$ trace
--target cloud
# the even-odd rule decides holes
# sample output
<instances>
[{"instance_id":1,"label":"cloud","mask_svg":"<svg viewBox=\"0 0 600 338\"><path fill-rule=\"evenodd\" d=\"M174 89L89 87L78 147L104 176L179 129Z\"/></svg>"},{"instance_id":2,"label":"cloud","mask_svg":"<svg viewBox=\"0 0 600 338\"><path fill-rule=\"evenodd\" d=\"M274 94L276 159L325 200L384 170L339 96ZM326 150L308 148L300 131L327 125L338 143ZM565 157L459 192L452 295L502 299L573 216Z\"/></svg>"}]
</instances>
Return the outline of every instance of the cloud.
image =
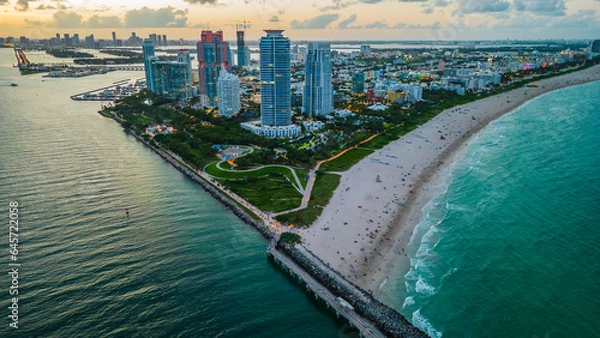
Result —
<instances>
[{"instance_id":1,"label":"cloud","mask_svg":"<svg viewBox=\"0 0 600 338\"><path fill-rule=\"evenodd\" d=\"M293 29L322 29L327 27L331 23L339 18L339 14L323 14L312 18L302 21L295 20L291 21L290 26Z\"/></svg>"},{"instance_id":2,"label":"cloud","mask_svg":"<svg viewBox=\"0 0 600 338\"><path fill-rule=\"evenodd\" d=\"M537 15L548 16L564 16L566 7L565 4L565 0L514 0L514 6L517 11L526 11Z\"/></svg>"},{"instance_id":3,"label":"cloud","mask_svg":"<svg viewBox=\"0 0 600 338\"><path fill-rule=\"evenodd\" d=\"M413 29L437 29L441 28L441 26L440 22L434 22L434 23L430 25L414 24L409 25L404 28Z\"/></svg>"},{"instance_id":4,"label":"cloud","mask_svg":"<svg viewBox=\"0 0 600 338\"><path fill-rule=\"evenodd\" d=\"M380 29L383 28L389 28L389 25L383 21L374 21L376 22L369 23L365 25L365 29L376 28Z\"/></svg>"},{"instance_id":5,"label":"cloud","mask_svg":"<svg viewBox=\"0 0 600 338\"><path fill-rule=\"evenodd\" d=\"M147 7L144 7L138 10L131 10L126 12L124 22L124 27L138 28L151 27L183 27L187 26L187 11L178 10L170 6L157 9L151 9Z\"/></svg>"},{"instance_id":6,"label":"cloud","mask_svg":"<svg viewBox=\"0 0 600 338\"><path fill-rule=\"evenodd\" d=\"M363 26L361 25L354 25L350 26L350 24L355 22L357 18L357 16L356 14L352 14L351 16L346 19L342 21L338 24L337 28L342 29L356 29L363 28Z\"/></svg>"},{"instance_id":7,"label":"cloud","mask_svg":"<svg viewBox=\"0 0 600 338\"><path fill-rule=\"evenodd\" d=\"M122 26L121 19L116 16L103 16L95 15L90 17L86 23L87 28L117 28Z\"/></svg>"},{"instance_id":8,"label":"cloud","mask_svg":"<svg viewBox=\"0 0 600 338\"><path fill-rule=\"evenodd\" d=\"M15 10L20 11L30 11L30 9L29 2L33 2L36 0L18 0L15 5Z\"/></svg>"},{"instance_id":9,"label":"cloud","mask_svg":"<svg viewBox=\"0 0 600 338\"><path fill-rule=\"evenodd\" d=\"M327 6L320 8L323 10L338 10L352 5L359 4L378 4L383 2L386 0L331 0L332 5ZM392 0L398 2L426 2L430 0ZM436 1L447 1L445 0L433 0Z\"/></svg>"},{"instance_id":10,"label":"cloud","mask_svg":"<svg viewBox=\"0 0 600 338\"><path fill-rule=\"evenodd\" d=\"M510 3L505 0L457 0L458 7L454 14L460 15L464 14L479 13L491 13L507 11L510 7Z\"/></svg>"},{"instance_id":11,"label":"cloud","mask_svg":"<svg viewBox=\"0 0 600 338\"><path fill-rule=\"evenodd\" d=\"M355 1L339 0L332 0L333 5L323 7L322 10L338 10L346 7L356 3Z\"/></svg>"},{"instance_id":12,"label":"cloud","mask_svg":"<svg viewBox=\"0 0 600 338\"><path fill-rule=\"evenodd\" d=\"M66 10L70 8L71 8L62 3L58 1L55 2L57 2L56 6L49 4L41 4L34 8L36 10Z\"/></svg>"},{"instance_id":13,"label":"cloud","mask_svg":"<svg viewBox=\"0 0 600 338\"><path fill-rule=\"evenodd\" d=\"M4 5L8 5L9 4L8 0L0 0L0 6Z\"/></svg>"},{"instance_id":14,"label":"cloud","mask_svg":"<svg viewBox=\"0 0 600 338\"><path fill-rule=\"evenodd\" d=\"M214 5L218 2L215 0L185 0L183 1L191 4L208 5Z\"/></svg>"},{"instance_id":15,"label":"cloud","mask_svg":"<svg viewBox=\"0 0 600 338\"><path fill-rule=\"evenodd\" d=\"M280 22L280 20L278 16L275 15L271 17L268 21L271 22Z\"/></svg>"},{"instance_id":16,"label":"cloud","mask_svg":"<svg viewBox=\"0 0 600 338\"><path fill-rule=\"evenodd\" d=\"M57 8L51 5L40 4L39 6L35 7L35 10L54 10Z\"/></svg>"},{"instance_id":17,"label":"cloud","mask_svg":"<svg viewBox=\"0 0 600 338\"><path fill-rule=\"evenodd\" d=\"M600 31L600 20L595 10L581 10L573 14L551 18L552 17L534 16L533 17L525 12L520 12L507 20L502 21L491 27L492 30L498 31L509 32L513 34L524 32L537 36L543 36L549 31L557 32L553 36L559 38L571 37L575 31L580 38L597 36L597 32Z\"/></svg>"},{"instance_id":18,"label":"cloud","mask_svg":"<svg viewBox=\"0 0 600 338\"><path fill-rule=\"evenodd\" d=\"M56 28L78 28L82 26L82 16L74 12L61 11L54 12L53 17L52 26Z\"/></svg>"},{"instance_id":19,"label":"cloud","mask_svg":"<svg viewBox=\"0 0 600 338\"><path fill-rule=\"evenodd\" d=\"M407 24L405 23L399 23L395 25L391 28L396 29L402 29L407 27Z\"/></svg>"}]
</instances>

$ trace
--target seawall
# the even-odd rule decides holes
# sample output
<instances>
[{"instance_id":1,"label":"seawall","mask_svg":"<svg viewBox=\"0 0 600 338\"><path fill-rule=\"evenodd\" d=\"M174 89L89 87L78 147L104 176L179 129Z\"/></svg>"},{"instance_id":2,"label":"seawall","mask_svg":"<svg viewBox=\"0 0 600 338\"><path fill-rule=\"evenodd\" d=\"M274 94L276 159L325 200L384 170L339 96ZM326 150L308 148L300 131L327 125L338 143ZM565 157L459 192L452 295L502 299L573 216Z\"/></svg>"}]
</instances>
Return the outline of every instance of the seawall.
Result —
<instances>
[{"instance_id":1,"label":"seawall","mask_svg":"<svg viewBox=\"0 0 600 338\"><path fill-rule=\"evenodd\" d=\"M399 313L393 309L385 305L364 290L349 282L335 271L327 266L319 259L309 252L303 252L285 243L278 241L276 248L281 251L298 265L311 276L336 296L344 299L353 307L355 312L372 323L387 337L428 337L424 332L417 328Z\"/></svg>"}]
</instances>

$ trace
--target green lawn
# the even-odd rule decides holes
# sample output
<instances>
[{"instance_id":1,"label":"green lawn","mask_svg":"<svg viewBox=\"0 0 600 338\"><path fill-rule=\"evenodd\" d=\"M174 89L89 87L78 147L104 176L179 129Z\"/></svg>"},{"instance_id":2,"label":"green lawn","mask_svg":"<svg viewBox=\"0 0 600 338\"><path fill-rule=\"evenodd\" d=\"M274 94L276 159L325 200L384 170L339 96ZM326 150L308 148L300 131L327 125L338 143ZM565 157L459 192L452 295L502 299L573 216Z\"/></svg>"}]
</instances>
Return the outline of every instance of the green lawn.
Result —
<instances>
[{"instance_id":1,"label":"green lawn","mask_svg":"<svg viewBox=\"0 0 600 338\"><path fill-rule=\"evenodd\" d=\"M349 169L354 165L360 161L360 160L374 152L373 150L361 149L354 149L347 152L343 155L336 159L328 162L323 163L320 167L321 170L328 171L345 171Z\"/></svg>"},{"instance_id":2,"label":"green lawn","mask_svg":"<svg viewBox=\"0 0 600 338\"><path fill-rule=\"evenodd\" d=\"M273 174L260 177L252 176L247 179L241 179L237 180L229 179L217 179L220 183L261 210L265 211L280 212L298 207L301 203L302 195L294 188L290 184L281 174Z\"/></svg>"},{"instance_id":3,"label":"green lawn","mask_svg":"<svg viewBox=\"0 0 600 338\"><path fill-rule=\"evenodd\" d=\"M282 215L275 218L279 221L290 224L293 224L298 227L303 227L310 226L321 214L324 208L328 203L340 182L341 176L334 174L321 174L323 173L317 175L317 179L314 186L308 206L306 209L295 212Z\"/></svg>"},{"instance_id":4,"label":"green lawn","mask_svg":"<svg viewBox=\"0 0 600 338\"><path fill-rule=\"evenodd\" d=\"M271 167L271 166L249 171L248 170L233 172L220 170L217 166L217 161L205 167L205 172L210 175L216 178L226 180L236 180L247 179L248 177L261 178L272 176L274 177L279 175L286 176L289 180L295 184L296 181L290 169L282 166ZM296 172L300 181L305 188L306 185L305 176L308 175L308 171L299 169L294 169ZM226 169L225 163L224 162L221 166Z\"/></svg>"},{"instance_id":5,"label":"green lawn","mask_svg":"<svg viewBox=\"0 0 600 338\"><path fill-rule=\"evenodd\" d=\"M295 168L296 175L297 175L302 185L303 189L305 189L308 182L308 181L304 179L308 176L309 172L308 170Z\"/></svg>"}]
</instances>

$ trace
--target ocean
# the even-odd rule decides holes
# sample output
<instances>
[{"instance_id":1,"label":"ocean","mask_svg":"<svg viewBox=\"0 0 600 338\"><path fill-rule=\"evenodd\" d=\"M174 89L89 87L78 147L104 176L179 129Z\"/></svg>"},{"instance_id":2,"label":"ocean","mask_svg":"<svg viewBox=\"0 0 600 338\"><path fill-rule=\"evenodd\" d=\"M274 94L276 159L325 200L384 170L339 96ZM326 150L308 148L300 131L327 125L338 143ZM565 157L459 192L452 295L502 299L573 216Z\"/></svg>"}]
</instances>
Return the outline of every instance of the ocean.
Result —
<instances>
[{"instance_id":1,"label":"ocean","mask_svg":"<svg viewBox=\"0 0 600 338\"><path fill-rule=\"evenodd\" d=\"M114 121L98 115L100 102L72 102L69 95L109 85L118 80L143 77L143 72L116 72L76 79L44 79L41 75L19 76L12 49L0 49L0 198L3 238L0 244L0 337L355 337L358 333L305 292L305 288L267 259L265 239L208 195L201 188L129 135ZM17 201L18 230L12 229L18 239L15 256L9 252L9 205ZM18 330L9 326L14 303L17 307ZM7 273L18 268L14 277ZM17 289L18 295L8 294Z\"/></svg>"},{"instance_id":2,"label":"ocean","mask_svg":"<svg viewBox=\"0 0 600 338\"><path fill-rule=\"evenodd\" d=\"M445 182L436 188L440 193L425 206L422 220L418 225L406 251L411 261L410 271L397 271L385 290L385 299L416 325L434 337L596 337L600 335L600 192L600 81L551 92L528 103L490 124L469 142L463 156L452 164Z\"/></svg>"}]
</instances>

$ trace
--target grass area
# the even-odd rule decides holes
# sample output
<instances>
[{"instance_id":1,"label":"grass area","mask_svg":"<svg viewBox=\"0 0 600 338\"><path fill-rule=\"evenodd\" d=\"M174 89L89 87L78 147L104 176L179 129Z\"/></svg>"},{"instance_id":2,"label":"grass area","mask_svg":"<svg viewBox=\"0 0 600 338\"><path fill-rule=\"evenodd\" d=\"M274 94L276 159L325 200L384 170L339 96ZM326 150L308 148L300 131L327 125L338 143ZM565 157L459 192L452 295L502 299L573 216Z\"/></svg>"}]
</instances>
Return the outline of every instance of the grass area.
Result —
<instances>
[{"instance_id":1,"label":"grass area","mask_svg":"<svg viewBox=\"0 0 600 338\"><path fill-rule=\"evenodd\" d=\"M285 167L271 166L249 171L239 171L233 172L220 170L217 166L217 161L205 167L205 172L216 178L224 180L239 180L248 179L248 177L259 178L264 178L264 177L281 175L286 177L295 184L296 181L290 169ZM304 176L298 176L302 184L303 178L308 174L305 171ZM302 170L297 169L297 172ZM225 168L224 164L221 166Z\"/></svg>"},{"instance_id":2,"label":"grass area","mask_svg":"<svg viewBox=\"0 0 600 338\"><path fill-rule=\"evenodd\" d=\"M363 149L354 149L347 152L343 155L331 161L323 163L320 167L321 170L328 171L345 171L349 169L365 157L369 155L374 152L373 150Z\"/></svg>"},{"instance_id":3,"label":"grass area","mask_svg":"<svg viewBox=\"0 0 600 338\"><path fill-rule=\"evenodd\" d=\"M295 168L296 175L297 175L302 185L302 188L305 189L307 185L308 181L305 178L308 176L309 172L308 170Z\"/></svg>"},{"instance_id":4,"label":"grass area","mask_svg":"<svg viewBox=\"0 0 600 338\"><path fill-rule=\"evenodd\" d=\"M292 245L293 247L295 244L299 244L302 243L301 236L298 235L293 233L287 232L281 234L281 241Z\"/></svg>"},{"instance_id":5,"label":"grass area","mask_svg":"<svg viewBox=\"0 0 600 338\"><path fill-rule=\"evenodd\" d=\"M227 179L217 179L220 183L261 210L266 211L279 212L298 207L301 203L302 195L290 185L286 178L281 175L274 174L261 177L250 177L246 179L235 180Z\"/></svg>"},{"instance_id":6,"label":"grass area","mask_svg":"<svg viewBox=\"0 0 600 338\"><path fill-rule=\"evenodd\" d=\"M324 208L328 203L340 182L341 176L334 174L327 174L319 173L318 175L311 195L312 197L306 209L295 212L282 215L276 217L277 220L284 223L293 224L298 227L305 227L311 225L321 214Z\"/></svg>"}]
</instances>

